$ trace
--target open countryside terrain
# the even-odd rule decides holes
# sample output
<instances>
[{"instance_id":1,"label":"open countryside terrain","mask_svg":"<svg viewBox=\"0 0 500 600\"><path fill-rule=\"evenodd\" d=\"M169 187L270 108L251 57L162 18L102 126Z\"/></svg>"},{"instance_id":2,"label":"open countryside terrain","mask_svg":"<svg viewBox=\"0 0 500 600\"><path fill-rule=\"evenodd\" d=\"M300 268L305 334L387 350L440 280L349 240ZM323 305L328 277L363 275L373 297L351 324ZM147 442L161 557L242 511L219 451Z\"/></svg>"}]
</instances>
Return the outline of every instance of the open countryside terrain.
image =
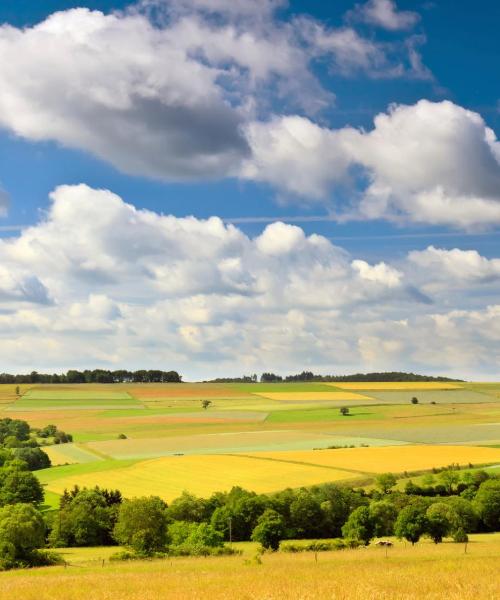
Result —
<instances>
[{"instance_id":1,"label":"open countryside terrain","mask_svg":"<svg viewBox=\"0 0 500 600\"><path fill-rule=\"evenodd\" d=\"M436 545L427 540L413 547L405 542L396 542L386 558L385 550L374 546L339 552L325 552L315 557L314 553L287 554L279 553L264 555L259 563L254 560L257 544L251 543L234 544L244 552L242 556L223 557L175 558L168 560L152 560L115 564L108 562L109 555L117 548L73 548L60 550L68 563L68 567L53 567L3 573L1 577L0 600L19 598L26 600L156 600L160 598L170 600L212 598L225 600L259 598L278 600L350 598L356 600L376 598L399 599L413 598L461 600L491 600L499 594L498 572L500 551L500 534L471 535L466 554L462 545L447 543Z\"/></svg>"},{"instance_id":2,"label":"open countryside terrain","mask_svg":"<svg viewBox=\"0 0 500 600\"><path fill-rule=\"evenodd\" d=\"M41 427L51 423L73 434L74 443L48 447L47 451L54 466L36 473L48 493L48 502L54 504L64 489L77 485L117 487L128 497L154 493L170 501L184 490L203 496L238 485L257 492L270 492L289 487L293 488L331 481L368 484L378 473L390 471L400 474L443 468L452 463L475 466L500 464L500 385L429 382L362 383L195 384L24 385L17 397L13 385L0 387L0 409L3 415L27 420L32 426ZM340 413L342 406L349 409L347 416ZM205 410L201 405L204 400L211 402Z\"/></svg>"}]
</instances>

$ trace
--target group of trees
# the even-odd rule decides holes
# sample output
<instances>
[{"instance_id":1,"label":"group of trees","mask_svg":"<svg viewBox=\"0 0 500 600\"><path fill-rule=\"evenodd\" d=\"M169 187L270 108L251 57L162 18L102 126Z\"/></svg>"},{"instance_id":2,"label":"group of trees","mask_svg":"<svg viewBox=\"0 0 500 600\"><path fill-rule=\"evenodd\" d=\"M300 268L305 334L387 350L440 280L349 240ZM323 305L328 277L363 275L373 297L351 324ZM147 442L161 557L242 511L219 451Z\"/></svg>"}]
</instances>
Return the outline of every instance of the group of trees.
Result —
<instances>
[{"instance_id":1,"label":"group of trees","mask_svg":"<svg viewBox=\"0 0 500 600\"><path fill-rule=\"evenodd\" d=\"M457 381L444 377L437 377L401 372L388 372L360 373L349 375L319 375L309 371L302 371L301 373L293 375L283 376L270 372L263 372L260 377L260 382L265 383L296 382L345 382L343 381L357 382L370 381L368 382L409 381L436 381L440 382ZM231 378L218 378L210 381L210 383L257 383L259 379L255 373L254 375Z\"/></svg>"},{"instance_id":2,"label":"group of trees","mask_svg":"<svg viewBox=\"0 0 500 600\"><path fill-rule=\"evenodd\" d=\"M42 428L32 428L26 421L17 419L3 418L0 421L0 456L14 455L18 458L20 458L31 464L34 456L38 456L42 461L44 453L38 447L56 444L67 443L73 441L72 435L58 429L56 425L50 424ZM1 453L6 450L11 450L10 454ZM38 468L45 468L51 464L37 467ZM33 468L30 470L37 470Z\"/></svg>"},{"instance_id":3,"label":"group of trees","mask_svg":"<svg viewBox=\"0 0 500 600\"><path fill-rule=\"evenodd\" d=\"M260 495L235 486L230 492L216 493L206 500L185 492L168 506L161 499L154 497L122 501L119 491L76 489L62 496L60 509L53 521L48 539L52 546L100 545L118 543L129 547L138 555L166 551L172 554L224 553L224 542L252 540L260 542L264 548L277 549L282 540L338 538L367 545L372 538L395 535L414 544L425 534L437 543L449 535L456 541L467 541L467 533L500 530L500 479L480 471L457 478L455 468L427 478L428 483L421 488L410 482L404 491L394 491L396 479L391 473L378 476L376 489L370 492L332 484L326 484L297 490L287 489L271 495Z\"/></svg>"},{"instance_id":4,"label":"group of trees","mask_svg":"<svg viewBox=\"0 0 500 600\"><path fill-rule=\"evenodd\" d=\"M69 370L65 373L61 374L45 374L34 371L28 374L16 374L16 375L5 373L0 374L0 384L66 384L89 383L180 383L182 379L178 372L174 371L150 370L136 370L138 371L93 369L81 371L77 370Z\"/></svg>"}]
</instances>

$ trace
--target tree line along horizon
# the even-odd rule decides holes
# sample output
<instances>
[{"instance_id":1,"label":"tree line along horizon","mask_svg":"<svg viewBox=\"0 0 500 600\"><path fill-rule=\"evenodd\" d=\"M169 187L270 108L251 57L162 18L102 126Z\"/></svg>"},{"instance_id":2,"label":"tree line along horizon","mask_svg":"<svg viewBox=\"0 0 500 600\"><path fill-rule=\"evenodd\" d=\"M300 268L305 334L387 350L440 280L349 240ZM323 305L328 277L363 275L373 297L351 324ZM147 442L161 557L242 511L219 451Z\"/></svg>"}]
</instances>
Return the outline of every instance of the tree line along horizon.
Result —
<instances>
[{"instance_id":1,"label":"tree line along horizon","mask_svg":"<svg viewBox=\"0 0 500 600\"><path fill-rule=\"evenodd\" d=\"M80 384L99 383L103 384L122 383L183 383L182 376L175 370L164 371L157 369L141 369L132 371L124 369L111 370L101 369L89 369L81 370L71 369L63 373L41 373L35 371L25 374L0 373L0 384ZM259 376L255 374L238 377L221 377L204 381L203 383L253 383L340 382L346 381L361 382L442 382L463 381L440 376L433 376L397 371L385 372L357 373L349 375L319 375L307 370L300 373L283 376L270 372L264 372Z\"/></svg>"},{"instance_id":2,"label":"tree line along horizon","mask_svg":"<svg viewBox=\"0 0 500 600\"><path fill-rule=\"evenodd\" d=\"M120 545L125 548L114 555L114 560L181 555L219 555L237 553L231 542L253 540L269 551L335 550L369 544L374 537L396 536L415 544L425 535L438 544L446 537L452 537L455 542L467 542L469 533L500 531L500 477L482 470L462 471L457 465L427 473L419 486L410 479L403 490L396 489L397 477L389 472L376 476L374 489L355 488L347 484L328 483L296 489L287 489L269 494L260 494L237 487L202 498L186 492L168 504L158 496L124 499L119 490L75 487L61 495L58 511L43 511L44 490L32 471L51 466L42 444L70 442L71 436L51 425L41 429L31 428L24 420L0 419L0 569L56 564L63 562L56 549L62 547ZM317 540L306 545L285 540Z\"/></svg>"}]
</instances>

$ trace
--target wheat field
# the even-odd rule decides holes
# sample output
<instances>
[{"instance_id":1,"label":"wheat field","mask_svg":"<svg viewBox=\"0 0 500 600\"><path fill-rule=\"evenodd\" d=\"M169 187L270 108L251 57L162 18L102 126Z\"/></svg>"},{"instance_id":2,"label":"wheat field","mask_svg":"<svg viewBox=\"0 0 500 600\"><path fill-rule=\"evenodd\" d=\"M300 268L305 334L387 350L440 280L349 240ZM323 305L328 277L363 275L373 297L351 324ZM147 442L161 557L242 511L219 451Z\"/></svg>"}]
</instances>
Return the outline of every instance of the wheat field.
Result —
<instances>
[{"instance_id":1,"label":"wheat field","mask_svg":"<svg viewBox=\"0 0 500 600\"><path fill-rule=\"evenodd\" d=\"M371 473L414 471L445 467L453 463L461 465L474 464L482 464L500 462L500 448L475 447L471 446L425 445L406 445L398 446L346 448L305 451L271 452L252 453L252 456L279 461L290 461L335 468L349 469Z\"/></svg>"},{"instance_id":2,"label":"wheat field","mask_svg":"<svg viewBox=\"0 0 500 600\"><path fill-rule=\"evenodd\" d=\"M113 564L95 560L95 564L46 568L0 573L0 600L89 600L255 600L489 600L500 597L500 535L473 536L465 554L463 545L448 543L435 545L426 541L413 546L399 542L385 555L385 549L372 547L317 554L317 562L314 553L292 554L263 554L261 564L249 557L243 556L212 558L176 558L168 560Z\"/></svg>"},{"instance_id":3,"label":"wheat field","mask_svg":"<svg viewBox=\"0 0 500 600\"><path fill-rule=\"evenodd\" d=\"M363 474L334 469L324 466L315 466L270 460L265 460L239 455L194 455L167 457L139 462L125 468L120 468L76 474L52 480L47 483L48 490L59 494L75 485L89 487L98 486L119 489L125 497L149 495L157 495L169 501L177 497L185 490L206 498L216 491L228 491L234 486L240 486L259 493L266 493L280 490L287 487L294 488L328 482L356 478Z\"/></svg>"}]
</instances>

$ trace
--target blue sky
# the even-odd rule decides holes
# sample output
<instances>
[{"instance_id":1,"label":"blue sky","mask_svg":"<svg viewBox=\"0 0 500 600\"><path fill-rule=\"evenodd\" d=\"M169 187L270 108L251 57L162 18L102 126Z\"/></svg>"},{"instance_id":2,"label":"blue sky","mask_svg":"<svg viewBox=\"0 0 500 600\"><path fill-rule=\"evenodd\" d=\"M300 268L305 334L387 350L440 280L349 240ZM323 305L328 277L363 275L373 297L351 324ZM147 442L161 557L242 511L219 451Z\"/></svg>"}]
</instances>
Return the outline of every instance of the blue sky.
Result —
<instances>
[{"instance_id":1,"label":"blue sky","mask_svg":"<svg viewBox=\"0 0 500 600\"><path fill-rule=\"evenodd\" d=\"M4 298L5 335L18 340L17 347L42 334L55 350L36 366L43 369L94 364L137 366L144 349L154 348L158 341L146 336L128 352L121 353L116 346L136 339L135 306L151 311L151 331L165 329L162 353L151 362L173 362L194 377L257 370L270 364L283 371L310 366L322 371L397 367L424 371L492 375L499 364L498 339L472 332L474 320L488 321L498 296L500 211L500 145L495 139L500 127L500 87L498 78L500 5L484 0L473 9L453 2L331 1L257 0L253 3L224 0L145 0L138 4L108 1L18 0L0 5L0 61L0 183L9 202L0 221L6 268ZM154 264L144 262L139 273L119 267L116 282L103 284L102 266L128 262L114 247L111 259L104 239L94 240L99 256L91 257L85 241L58 276L37 256L55 254L84 228L85 206L95 206L94 225L105 219L107 204L96 190L108 190L147 218L150 210L162 231L162 215L203 219L218 216L245 238L241 249L223 251L223 266L198 288L188 277L196 279L204 248L183 251L192 262L166 274L162 265L171 263L170 244L191 247L189 239L159 243ZM419 341L409 347L398 337L381 349L380 324L415 319L408 330L436 326L436 314L454 323L440 333L445 349L460 329L476 352L476 360L466 353L446 361L435 348L426 359ZM267 289L262 256L247 258L253 251L271 255L285 274L286 301ZM270 322L280 309L301 326L276 332ZM320 307L304 300L293 282L298 278L311 295L325 294ZM346 315L356 315L361 328L353 339L341 327ZM333 347L319 334L329 320L338 320ZM275 337L269 348L248 323L263 318L262 330ZM261 240L272 235L284 242L288 260L275 258L283 251ZM72 316L60 330L41 323L67 313ZM324 289L303 273L328 270ZM237 280L225 281L226 262L239 262ZM71 206L73 233L56 208ZM13 370L28 367L39 355L32 359L9 359ZM178 290L162 283L161 277L187 279ZM298 237L322 235L331 245L319 252L313 238ZM144 233L138 226L126 235L139 247ZM203 305L204 317L186 314L188 304ZM221 314L211 305L234 304L239 293L238 307ZM88 316L87 329L70 323L75 314ZM84 349L69 359L66 349L81 340ZM206 261L220 261L222 256L207 249ZM136 294L131 279L140 285L153 291ZM272 228L275 220L289 224L287 229ZM11 330L12 314L19 319L20 326ZM101 350L95 351L87 340L92 337ZM334 297L352 294L339 305ZM176 313L166 322L161 311ZM282 361L271 358L285 349Z\"/></svg>"}]
</instances>

